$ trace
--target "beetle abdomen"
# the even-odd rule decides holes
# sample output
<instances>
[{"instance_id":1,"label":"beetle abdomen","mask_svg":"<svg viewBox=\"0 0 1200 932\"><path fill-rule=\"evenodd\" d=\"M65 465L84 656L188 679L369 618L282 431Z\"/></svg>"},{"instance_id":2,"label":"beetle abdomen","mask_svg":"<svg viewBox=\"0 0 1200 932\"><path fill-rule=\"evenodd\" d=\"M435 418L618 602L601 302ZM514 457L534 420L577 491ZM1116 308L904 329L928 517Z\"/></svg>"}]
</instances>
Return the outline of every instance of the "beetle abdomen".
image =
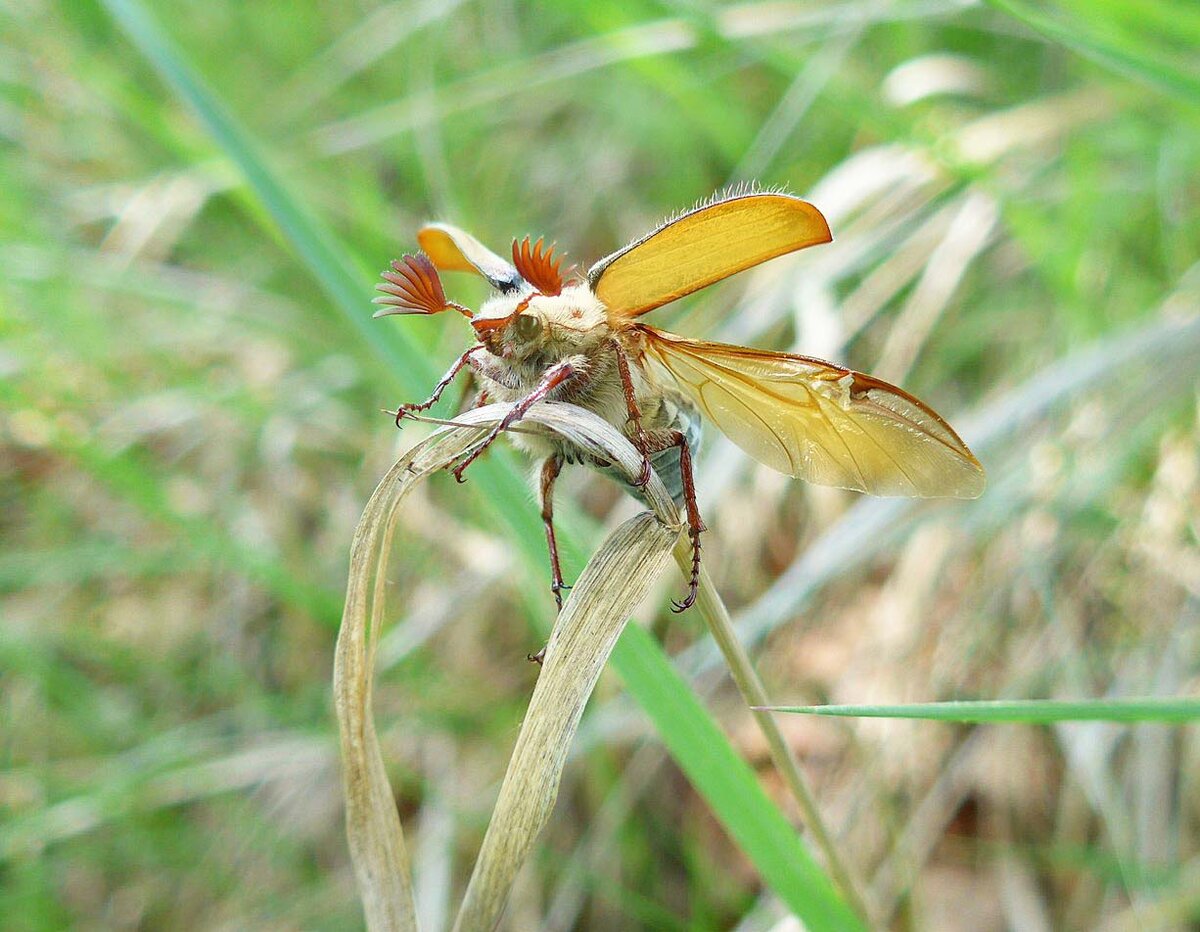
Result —
<instances>
[{"instance_id":1,"label":"beetle abdomen","mask_svg":"<svg viewBox=\"0 0 1200 932\"><path fill-rule=\"evenodd\" d=\"M692 452L698 449L702 433L702 420L696 410L686 402L673 400L664 402L665 425L662 430L682 432ZM680 462L680 451L678 447L672 446L650 456L651 465L666 487L673 500L679 505L683 505L684 493ZM610 465L600 465L588 459L586 465L616 481L641 502L648 504L640 488L629 483L623 473L619 473Z\"/></svg>"}]
</instances>

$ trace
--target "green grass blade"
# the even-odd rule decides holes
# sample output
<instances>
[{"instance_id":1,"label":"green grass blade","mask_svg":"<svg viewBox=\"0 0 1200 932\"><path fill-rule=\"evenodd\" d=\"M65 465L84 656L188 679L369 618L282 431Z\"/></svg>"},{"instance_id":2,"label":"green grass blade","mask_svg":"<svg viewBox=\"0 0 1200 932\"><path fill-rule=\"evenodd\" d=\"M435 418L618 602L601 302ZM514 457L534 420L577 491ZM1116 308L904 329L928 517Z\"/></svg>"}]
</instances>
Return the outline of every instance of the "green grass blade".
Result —
<instances>
[{"instance_id":1,"label":"green grass blade","mask_svg":"<svg viewBox=\"0 0 1200 932\"><path fill-rule=\"evenodd\" d=\"M1200 721L1200 698L1151 697L1102 700L1062 701L1058 700L1003 700L955 701L911 704L879 705L772 706L764 708L769 711L825 716L918 719L966 723L1006 723L1047 724L1059 722L1082 721L1185 723Z\"/></svg>"},{"instance_id":2,"label":"green grass blade","mask_svg":"<svg viewBox=\"0 0 1200 932\"><path fill-rule=\"evenodd\" d=\"M293 194L247 131L234 118L187 63L179 51L136 0L103 0L105 7L176 94L190 106L229 159L238 167L259 199L361 342L385 365L388 374L406 395L421 396L441 373L429 362L429 355L406 337L403 329L371 323L370 284L374 276L364 273L335 235ZM528 505L523 479L511 456L497 450L488 460L472 466L471 483L476 500L515 534L528 552L541 540L541 526Z\"/></svg>"},{"instance_id":3,"label":"green grass blade","mask_svg":"<svg viewBox=\"0 0 1200 932\"><path fill-rule=\"evenodd\" d=\"M669 665L659 666L652 638L645 630L633 625L626 628L613 655L627 688L654 722L667 748L695 787L701 792L725 828L758 867L769 886L810 929L850 930L862 927L792 827L766 795L753 771L734 751L703 708L685 680Z\"/></svg>"},{"instance_id":4,"label":"green grass blade","mask_svg":"<svg viewBox=\"0 0 1200 932\"><path fill-rule=\"evenodd\" d=\"M1159 54L1146 42L1138 42L1111 34L1105 35L1076 16L1069 25L1044 12L1043 8L1021 0L987 0L991 5L1017 19L1041 35L1109 68L1132 77L1194 105L1200 103L1200 77L1197 72L1179 67ZM1092 15L1103 15L1092 9Z\"/></svg>"},{"instance_id":5,"label":"green grass blade","mask_svg":"<svg viewBox=\"0 0 1200 932\"><path fill-rule=\"evenodd\" d=\"M400 381L404 389L421 390L439 375L399 328L373 327L369 313L371 277L358 271L351 256L332 235L287 188L256 143L189 66L168 36L162 31L136 0L102 0L105 7L174 92L190 105L224 153L236 164L278 227L288 239L353 329Z\"/></svg>"},{"instance_id":6,"label":"green grass blade","mask_svg":"<svg viewBox=\"0 0 1200 932\"><path fill-rule=\"evenodd\" d=\"M857 921L808 852L792 826L762 790L749 767L741 760L657 643L637 627L630 626L619 642L612 659L627 687L652 719L672 755L778 895L813 929L857 929ZM333 234L283 184L252 139L208 89L136 0L102 0L107 10L180 98L190 105L228 157L240 168L249 184L355 332L379 355L405 389L423 390L437 377L426 357L396 329L370 327L364 282L368 280ZM540 524L526 498L523 482L511 458L500 454L473 465L469 486L488 516L509 529L528 564L544 574ZM579 545L560 533L559 546L568 554L579 554Z\"/></svg>"}]
</instances>

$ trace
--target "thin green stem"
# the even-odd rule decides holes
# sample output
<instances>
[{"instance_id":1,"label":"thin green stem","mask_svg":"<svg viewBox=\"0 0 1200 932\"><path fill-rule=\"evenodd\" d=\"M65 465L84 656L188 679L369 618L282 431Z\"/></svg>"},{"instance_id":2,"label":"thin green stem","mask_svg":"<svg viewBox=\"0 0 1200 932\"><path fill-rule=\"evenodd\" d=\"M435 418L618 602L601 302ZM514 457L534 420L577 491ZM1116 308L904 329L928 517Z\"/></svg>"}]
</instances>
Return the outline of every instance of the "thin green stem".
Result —
<instances>
[{"instance_id":1,"label":"thin green stem","mask_svg":"<svg viewBox=\"0 0 1200 932\"><path fill-rule=\"evenodd\" d=\"M766 740L773 761L799 806L805 826L824 855L830 873L853 909L869 924L870 914L859 884L852 875L819 811L812 791L800 768L797 760L771 713L762 710L769 702L766 691L734 629L730 615L707 570L702 567L696 607L704 619L724 657L734 681L755 718ZM689 539L681 537L674 550L675 559L685 577L691 573L692 554Z\"/></svg>"}]
</instances>

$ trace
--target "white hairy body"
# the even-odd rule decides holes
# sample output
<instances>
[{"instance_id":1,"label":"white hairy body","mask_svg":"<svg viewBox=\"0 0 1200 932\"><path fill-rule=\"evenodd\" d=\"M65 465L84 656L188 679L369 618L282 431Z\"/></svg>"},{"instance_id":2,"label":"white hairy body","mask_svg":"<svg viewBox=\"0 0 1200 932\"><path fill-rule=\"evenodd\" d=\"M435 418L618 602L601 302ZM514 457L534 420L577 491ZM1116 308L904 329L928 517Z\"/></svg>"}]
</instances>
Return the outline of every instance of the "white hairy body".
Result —
<instances>
[{"instance_id":1,"label":"white hairy body","mask_svg":"<svg viewBox=\"0 0 1200 932\"><path fill-rule=\"evenodd\" d=\"M616 334L610 324L607 310L585 283L564 287L559 295L499 295L484 303L475 321L498 321L497 326L489 330L485 322L479 327L481 346L468 360L489 400L517 403L535 391L549 371L562 363L571 366L571 376L545 394L546 400L568 402L590 410L634 440L634 430L619 368L618 352L624 351L629 362L629 375L643 430L651 435L673 426L678 409L642 365L637 331ZM561 439L517 432L509 435L516 445L538 459L559 454L568 464L587 461L581 452Z\"/></svg>"}]
</instances>

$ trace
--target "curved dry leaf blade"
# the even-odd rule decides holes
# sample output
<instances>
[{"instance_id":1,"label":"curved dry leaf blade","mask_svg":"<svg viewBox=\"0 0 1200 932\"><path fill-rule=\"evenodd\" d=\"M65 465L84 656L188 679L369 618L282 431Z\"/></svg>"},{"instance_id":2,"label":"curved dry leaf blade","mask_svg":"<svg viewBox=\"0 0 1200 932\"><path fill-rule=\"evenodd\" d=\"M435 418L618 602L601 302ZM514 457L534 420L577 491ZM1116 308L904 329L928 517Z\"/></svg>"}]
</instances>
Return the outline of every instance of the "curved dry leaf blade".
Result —
<instances>
[{"instance_id":1,"label":"curved dry leaf blade","mask_svg":"<svg viewBox=\"0 0 1200 932\"><path fill-rule=\"evenodd\" d=\"M372 716L372 685L377 637L382 616L386 561L401 501L416 483L480 440L485 429L459 429L434 436L402 457L382 479L365 508L353 539L344 614L335 651L334 696L339 723L348 844L369 929L406 930L417 928L409 859Z\"/></svg>"},{"instance_id":2,"label":"curved dry leaf blade","mask_svg":"<svg viewBox=\"0 0 1200 932\"><path fill-rule=\"evenodd\" d=\"M391 796L371 712L371 668L367 644L370 609L368 595L382 528L379 523L395 510L403 494L398 463L381 481L364 512L354 538L345 608L335 653L334 692L339 724L348 843L368 926L373 929L417 929L409 860L396 808Z\"/></svg>"},{"instance_id":3,"label":"curved dry leaf blade","mask_svg":"<svg viewBox=\"0 0 1200 932\"><path fill-rule=\"evenodd\" d=\"M340 733L348 842L369 929L412 930L417 929L409 857L371 713L376 644L382 621L388 561L400 506L408 492L419 482L469 452L510 409L510 405L496 404L464 413L453 426L440 430L407 452L384 476L367 504L353 539L344 614L335 653L334 693ZM660 479L654 474L644 493L655 514L644 514L618 529L589 563L567 603L548 648L546 664L525 723L543 737L526 739L543 749L548 736L560 735L556 766L541 776L540 786L549 799L538 819L531 820L522 807L497 809L495 845L527 853L553 802L567 749L583 707L632 606L641 598L661 571L680 529L677 511ZM567 404L544 403L534 406L522 421L525 428L555 431L609 461L631 478L640 473L641 457L621 434L594 414ZM480 886L476 902L498 914L508 893L493 880ZM502 859L480 857L480 864L502 864Z\"/></svg>"},{"instance_id":4,"label":"curved dry leaf blade","mask_svg":"<svg viewBox=\"0 0 1200 932\"><path fill-rule=\"evenodd\" d=\"M586 565L552 633L543 669L529 705L455 928L459 930L492 929L503 909L515 877L553 809L568 749L587 701L631 611L648 592L665 567L680 530L677 523L669 527L649 513L641 513L616 529Z\"/></svg>"},{"instance_id":5,"label":"curved dry leaf blade","mask_svg":"<svg viewBox=\"0 0 1200 932\"><path fill-rule=\"evenodd\" d=\"M599 459L609 461L629 479L638 477L642 467L641 455L617 429L594 413L570 404L558 402L539 402L528 411L518 426L523 429L536 425L560 435ZM677 525L679 520L678 510L658 475L652 472L650 480L640 493L660 521L669 525ZM494 404L464 412L453 419L456 425L490 426L498 421L510 407L505 404Z\"/></svg>"}]
</instances>

